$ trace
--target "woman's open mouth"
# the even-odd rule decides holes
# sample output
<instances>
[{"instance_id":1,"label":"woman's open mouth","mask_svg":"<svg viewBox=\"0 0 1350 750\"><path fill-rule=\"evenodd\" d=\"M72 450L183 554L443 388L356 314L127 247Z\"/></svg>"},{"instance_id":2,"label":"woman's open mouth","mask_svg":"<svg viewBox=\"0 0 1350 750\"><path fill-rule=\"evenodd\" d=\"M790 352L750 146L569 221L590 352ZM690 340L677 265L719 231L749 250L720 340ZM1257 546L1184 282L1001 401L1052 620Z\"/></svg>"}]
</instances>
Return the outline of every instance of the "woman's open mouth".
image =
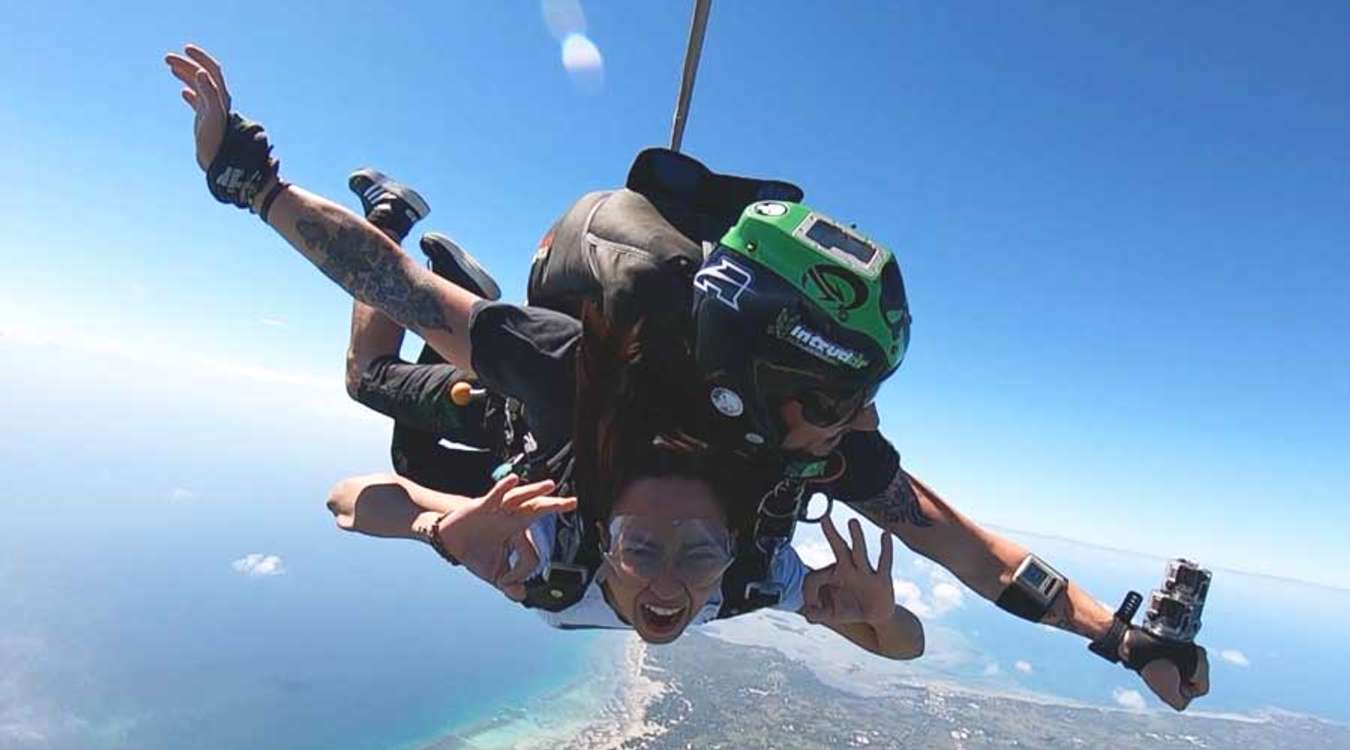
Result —
<instances>
[{"instance_id":1,"label":"woman's open mouth","mask_svg":"<svg viewBox=\"0 0 1350 750\"><path fill-rule=\"evenodd\" d=\"M643 626L642 635L659 639L676 634L681 624L684 620L687 609L682 606L673 607L650 604L640 604L638 610Z\"/></svg>"}]
</instances>

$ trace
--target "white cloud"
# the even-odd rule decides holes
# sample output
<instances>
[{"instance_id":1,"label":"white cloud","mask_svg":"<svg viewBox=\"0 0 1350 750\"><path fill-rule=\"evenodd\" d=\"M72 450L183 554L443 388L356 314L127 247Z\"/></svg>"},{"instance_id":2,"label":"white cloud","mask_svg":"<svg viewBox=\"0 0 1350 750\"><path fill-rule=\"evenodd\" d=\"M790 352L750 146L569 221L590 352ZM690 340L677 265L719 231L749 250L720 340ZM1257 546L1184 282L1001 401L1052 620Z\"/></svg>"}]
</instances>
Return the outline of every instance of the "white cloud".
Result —
<instances>
[{"instance_id":1,"label":"white cloud","mask_svg":"<svg viewBox=\"0 0 1350 750\"><path fill-rule=\"evenodd\" d=\"M1001 673L1001 669L997 663L991 662L984 667L983 672L983 676L994 676Z\"/></svg>"},{"instance_id":2,"label":"white cloud","mask_svg":"<svg viewBox=\"0 0 1350 750\"><path fill-rule=\"evenodd\" d=\"M282 559L275 555L265 555L261 553L251 553L243 558L233 561L232 566L237 572L250 577L280 576L286 572Z\"/></svg>"},{"instance_id":3,"label":"white cloud","mask_svg":"<svg viewBox=\"0 0 1350 750\"><path fill-rule=\"evenodd\" d=\"M1145 707L1145 699L1138 690L1120 688L1116 688L1113 692L1113 698L1117 704L1129 710L1142 711Z\"/></svg>"},{"instance_id":4,"label":"white cloud","mask_svg":"<svg viewBox=\"0 0 1350 750\"><path fill-rule=\"evenodd\" d=\"M958 608L964 604L964 595L961 588L951 583L942 582L934 585L931 593L934 615L936 617Z\"/></svg>"},{"instance_id":5,"label":"white cloud","mask_svg":"<svg viewBox=\"0 0 1350 750\"><path fill-rule=\"evenodd\" d=\"M82 328L54 317L48 322L6 318L4 303L0 300L0 346L14 347L39 361L76 357L88 364L98 387L131 391L136 396L152 392L146 390L144 372L153 370L158 376L152 393L161 403L171 397L210 398L212 404L227 403L238 405L242 414L294 414L300 411L323 418L360 423L383 432L388 428L385 418L350 401L345 395L338 368L326 374L258 366L240 357L202 355L197 352L211 350L180 337L166 337L153 331L140 338L120 337L117 332ZM259 361L271 361L259 352Z\"/></svg>"},{"instance_id":6,"label":"white cloud","mask_svg":"<svg viewBox=\"0 0 1350 750\"><path fill-rule=\"evenodd\" d=\"M905 579L895 578L893 582L897 603L909 610L918 617L923 618L933 616L933 610L923 599L921 590L918 585Z\"/></svg>"},{"instance_id":7,"label":"white cloud","mask_svg":"<svg viewBox=\"0 0 1350 750\"><path fill-rule=\"evenodd\" d=\"M7 737L19 745L26 744L36 747L45 746L48 742L48 737L37 728L17 721L0 724L0 737Z\"/></svg>"},{"instance_id":8,"label":"white cloud","mask_svg":"<svg viewBox=\"0 0 1350 750\"><path fill-rule=\"evenodd\" d=\"M262 317L259 322L265 326L281 328L287 327L287 323L282 319L270 317Z\"/></svg>"},{"instance_id":9,"label":"white cloud","mask_svg":"<svg viewBox=\"0 0 1350 750\"><path fill-rule=\"evenodd\" d=\"M1029 674L1033 673L1033 666L1028 661L1022 660L1014 662L1014 667L1016 670L1025 674Z\"/></svg>"},{"instance_id":10,"label":"white cloud","mask_svg":"<svg viewBox=\"0 0 1350 750\"><path fill-rule=\"evenodd\" d=\"M806 565L814 569L819 569L834 563L834 555L828 544L822 541L810 541L794 543L793 546L801 559Z\"/></svg>"},{"instance_id":11,"label":"white cloud","mask_svg":"<svg viewBox=\"0 0 1350 750\"><path fill-rule=\"evenodd\" d=\"M196 494L191 491L181 487L175 487L170 492L170 499L176 501L185 501L193 498Z\"/></svg>"},{"instance_id":12,"label":"white cloud","mask_svg":"<svg viewBox=\"0 0 1350 750\"><path fill-rule=\"evenodd\" d=\"M1243 652L1235 649L1225 649L1220 654L1221 659L1226 662L1237 666L1245 668L1250 666L1250 662Z\"/></svg>"}]
</instances>

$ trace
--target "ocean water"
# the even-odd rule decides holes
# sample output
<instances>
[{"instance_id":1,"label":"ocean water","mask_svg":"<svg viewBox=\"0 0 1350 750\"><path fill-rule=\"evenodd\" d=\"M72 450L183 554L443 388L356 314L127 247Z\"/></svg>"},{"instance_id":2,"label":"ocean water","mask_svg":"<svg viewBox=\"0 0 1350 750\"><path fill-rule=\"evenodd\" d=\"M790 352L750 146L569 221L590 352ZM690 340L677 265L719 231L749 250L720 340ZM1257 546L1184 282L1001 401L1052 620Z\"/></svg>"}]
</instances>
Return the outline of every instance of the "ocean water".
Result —
<instances>
[{"instance_id":1,"label":"ocean water","mask_svg":"<svg viewBox=\"0 0 1350 750\"><path fill-rule=\"evenodd\" d=\"M7 481L0 490L0 749L335 748L565 747L567 740L595 743L643 717L629 699L651 688L634 680L632 641L626 634L556 631L416 543L363 538L337 532L322 504L330 484L345 475L383 469L388 427L343 403L339 386L258 384L255 376L203 373L185 383L145 386L139 364L107 360L89 369L79 353L48 345L15 346L1 339L0 460ZM885 663L790 615L747 618L709 628L717 638L777 648L841 687L947 682L977 689L1120 707L1132 691L1146 707L1160 708L1135 676L1088 654L1081 639L1012 618L972 595L938 597L947 576L900 550L896 574L915 585L928 633L928 653L915 663ZM1210 650L1213 690L1195 707L1201 711L1255 713L1274 708L1350 723L1341 682L1350 665L1350 592L1216 569L1201 640ZM1008 531L1113 606L1127 587L1147 592L1161 574L1164 561Z\"/></svg>"},{"instance_id":2,"label":"ocean water","mask_svg":"<svg viewBox=\"0 0 1350 750\"><path fill-rule=\"evenodd\" d=\"M0 409L0 463L6 475L0 502L0 748L294 748L413 748L459 727L562 690L596 667L596 639L589 633L560 633L414 542L372 539L338 532L323 505L328 486L346 474L381 470L387 463L387 426L344 405L339 383L318 394L207 375L199 383L137 385L137 363L113 361L92 369L75 353L56 347L6 347L0 340L0 369L8 374ZM244 560L277 558L248 574Z\"/></svg>"}]
</instances>

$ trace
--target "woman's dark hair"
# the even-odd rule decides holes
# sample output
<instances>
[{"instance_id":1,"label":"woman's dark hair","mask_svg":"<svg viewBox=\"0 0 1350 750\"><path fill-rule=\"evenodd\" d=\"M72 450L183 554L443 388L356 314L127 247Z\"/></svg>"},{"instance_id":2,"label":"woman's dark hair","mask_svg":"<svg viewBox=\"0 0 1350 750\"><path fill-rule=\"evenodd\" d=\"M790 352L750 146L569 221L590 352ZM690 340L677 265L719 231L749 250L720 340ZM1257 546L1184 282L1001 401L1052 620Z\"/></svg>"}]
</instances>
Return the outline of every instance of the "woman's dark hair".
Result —
<instances>
[{"instance_id":1,"label":"woman's dark hair","mask_svg":"<svg viewBox=\"0 0 1350 750\"><path fill-rule=\"evenodd\" d=\"M687 341L677 336L647 336L641 319L629 324L610 322L594 304L588 303L582 309L583 332L577 356L577 386L573 448L577 496L583 515L596 520L608 518L620 493L634 479L653 477L685 477L709 482L732 530L744 522L746 507L753 517L748 470L731 452L717 450L700 438L700 420L705 417L704 388Z\"/></svg>"}]
</instances>

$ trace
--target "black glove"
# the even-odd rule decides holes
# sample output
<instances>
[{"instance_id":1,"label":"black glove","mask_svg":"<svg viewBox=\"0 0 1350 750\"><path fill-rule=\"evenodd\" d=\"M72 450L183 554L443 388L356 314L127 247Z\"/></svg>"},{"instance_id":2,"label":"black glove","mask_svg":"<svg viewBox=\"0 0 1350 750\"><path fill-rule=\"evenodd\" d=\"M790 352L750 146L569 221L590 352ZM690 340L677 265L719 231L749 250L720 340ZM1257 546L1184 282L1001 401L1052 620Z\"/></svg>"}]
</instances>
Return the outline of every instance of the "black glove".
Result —
<instances>
[{"instance_id":1,"label":"black glove","mask_svg":"<svg viewBox=\"0 0 1350 750\"><path fill-rule=\"evenodd\" d=\"M218 201L250 210L259 191L278 173L279 161L271 157L271 146L262 125L231 112L218 152L205 173L209 190Z\"/></svg>"},{"instance_id":2,"label":"black glove","mask_svg":"<svg viewBox=\"0 0 1350 750\"><path fill-rule=\"evenodd\" d=\"M1194 677L1202 648L1189 641L1177 641L1159 638L1137 626L1130 626L1126 636L1128 658L1123 662L1126 667L1138 673L1149 663L1157 659L1165 659L1177 665L1183 682L1188 682Z\"/></svg>"}]
</instances>

